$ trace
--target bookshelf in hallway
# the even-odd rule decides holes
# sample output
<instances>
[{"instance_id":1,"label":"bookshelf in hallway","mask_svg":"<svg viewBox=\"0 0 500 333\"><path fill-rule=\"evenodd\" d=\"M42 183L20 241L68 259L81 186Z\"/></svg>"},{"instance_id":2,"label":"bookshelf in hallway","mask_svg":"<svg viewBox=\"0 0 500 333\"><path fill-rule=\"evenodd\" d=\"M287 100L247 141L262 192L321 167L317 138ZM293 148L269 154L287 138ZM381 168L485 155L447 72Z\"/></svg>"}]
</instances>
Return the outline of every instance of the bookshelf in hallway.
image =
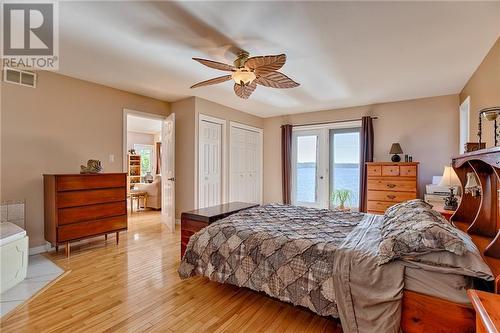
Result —
<instances>
[{"instance_id":1,"label":"bookshelf in hallway","mask_svg":"<svg viewBox=\"0 0 500 333\"><path fill-rule=\"evenodd\" d=\"M142 182L141 181L141 156L136 154L128 154L128 159L127 164L128 168L127 177L129 188L134 184Z\"/></svg>"}]
</instances>

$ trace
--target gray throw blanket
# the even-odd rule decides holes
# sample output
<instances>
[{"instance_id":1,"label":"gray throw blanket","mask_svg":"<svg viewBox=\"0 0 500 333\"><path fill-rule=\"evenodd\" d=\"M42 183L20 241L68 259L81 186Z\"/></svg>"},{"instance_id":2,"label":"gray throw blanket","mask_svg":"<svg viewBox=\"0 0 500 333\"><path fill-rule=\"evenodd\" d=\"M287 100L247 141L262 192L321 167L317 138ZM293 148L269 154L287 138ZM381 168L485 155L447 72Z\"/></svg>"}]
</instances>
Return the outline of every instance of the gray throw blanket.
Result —
<instances>
[{"instance_id":1,"label":"gray throw blanket","mask_svg":"<svg viewBox=\"0 0 500 333\"><path fill-rule=\"evenodd\" d=\"M340 318L344 332L399 332L400 317L404 270L402 265L391 263L382 266L378 265L378 246L381 240L381 216L272 204L245 210L210 225L191 237L179 269L179 275L183 278L199 275L221 283L227 283L264 292L283 301L306 307L320 315Z\"/></svg>"}]
</instances>

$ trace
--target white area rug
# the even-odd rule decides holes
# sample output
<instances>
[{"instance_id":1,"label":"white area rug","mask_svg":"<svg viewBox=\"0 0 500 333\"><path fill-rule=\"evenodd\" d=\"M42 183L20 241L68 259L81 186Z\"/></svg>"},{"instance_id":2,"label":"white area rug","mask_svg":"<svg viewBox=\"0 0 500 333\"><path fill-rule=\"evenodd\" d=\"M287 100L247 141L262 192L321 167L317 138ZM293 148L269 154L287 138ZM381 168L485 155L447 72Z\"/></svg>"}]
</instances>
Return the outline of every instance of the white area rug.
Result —
<instances>
[{"instance_id":1,"label":"white area rug","mask_svg":"<svg viewBox=\"0 0 500 333\"><path fill-rule=\"evenodd\" d=\"M44 287L64 273L64 271L50 260L41 255L34 255L29 257L28 262L27 276L26 279L10 289L0 294L0 317L2 317L9 312L32 297Z\"/></svg>"}]
</instances>

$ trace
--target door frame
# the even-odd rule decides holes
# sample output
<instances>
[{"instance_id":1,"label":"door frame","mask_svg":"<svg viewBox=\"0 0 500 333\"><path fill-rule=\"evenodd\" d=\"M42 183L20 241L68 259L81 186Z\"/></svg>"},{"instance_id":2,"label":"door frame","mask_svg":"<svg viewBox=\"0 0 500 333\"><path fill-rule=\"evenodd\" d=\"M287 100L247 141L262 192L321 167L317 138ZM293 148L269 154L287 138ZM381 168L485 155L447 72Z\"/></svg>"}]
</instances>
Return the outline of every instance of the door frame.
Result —
<instances>
[{"instance_id":1,"label":"door frame","mask_svg":"<svg viewBox=\"0 0 500 333\"><path fill-rule=\"evenodd\" d=\"M160 133L160 137L163 137L163 124L166 120L172 113L166 116L157 114L150 113L146 112L123 108L123 114L122 139L122 158L123 160L122 171L128 175L128 167L127 162L128 154L127 143L127 139L128 115L136 116L149 119L158 120L162 122L162 129ZM164 186L167 181L166 177L161 176L161 190L163 195L163 191ZM128 178L127 179L127 194L129 193ZM161 215L162 224L163 222L163 212ZM173 213L175 217L175 215L175 204ZM162 195L162 201L164 200ZM174 205L175 203L175 197L174 199Z\"/></svg>"},{"instance_id":2,"label":"door frame","mask_svg":"<svg viewBox=\"0 0 500 333\"><path fill-rule=\"evenodd\" d=\"M323 124L312 125L294 126L292 130L292 146L291 157L292 161L291 190L291 200L293 205L297 204L296 200L295 185L296 174L297 170L295 164L297 151L296 140L296 136L301 134L310 135L318 134L318 156L317 161L318 165L317 168L321 168L323 169L316 172L322 172L324 182L320 189L319 187L316 189L322 191L323 198L319 198L315 204L311 205L305 204L305 206L325 208L328 208L330 204L329 192L330 180L330 153L329 146L330 144L329 131L333 129L344 129L361 127L361 120L354 120L352 121L348 121L334 122ZM321 197L321 192L317 194Z\"/></svg>"},{"instance_id":3,"label":"door frame","mask_svg":"<svg viewBox=\"0 0 500 333\"><path fill-rule=\"evenodd\" d=\"M205 121L221 125L222 136L221 137L221 204L226 203L228 199L227 194L228 183L227 178L227 127L226 120L219 118L206 115L200 113L198 115L197 128L198 126L197 133L196 158L195 160L196 166L195 197L195 207L199 208L200 176L201 169L200 168L200 159L199 155L201 143L201 134L200 136L201 129L200 125L202 121Z\"/></svg>"},{"instance_id":4,"label":"door frame","mask_svg":"<svg viewBox=\"0 0 500 333\"><path fill-rule=\"evenodd\" d=\"M127 144L127 139L128 115L136 116L155 120L159 120L163 122L167 117L167 116L140 111L124 108L123 109L123 124L122 131L123 163L122 168L123 172L128 173L127 158L128 153Z\"/></svg>"},{"instance_id":5,"label":"door frame","mask_svg":"<svg viewBox=\"0 0 500 333\"><path fill-rule=\"evenodd\" d=\"M255 127L237 122L233 121L230 121L230 125L229 136L230 136L229 143L229 156L231 151L231 145L233 141L231 128L237 128L247 130L255 132L259 134L259 145L258 150L259 148L258 154L260 157L260 172L259 179L260 185L259 198L261 205L263 202L263 166L264 168L263 159L263 129L261 128ZM228 175L229 173L229 179L232 172L231 159L230 155L228 160L229 166ZM228 184L228 193L230 193L230 184Z\"/></svg>"},{"instance_id":6,"label":"door frame","mask_svg":"<svg viewBox=\"0 0 500 333\"><path fill-rule=\"evenodd\" d=\"M470 108L471 104L470 101L471 99L469 95L464 100L459 106L459 154L465 153L465 144L470 141L470 135L469 131L470 125ZM465 115L465 119L462 119L462 114L466 111ZM466 125L466 131L464 134L464 125ZM461 122L465 120L465 124Z\"/></svg>"}]
</instances>

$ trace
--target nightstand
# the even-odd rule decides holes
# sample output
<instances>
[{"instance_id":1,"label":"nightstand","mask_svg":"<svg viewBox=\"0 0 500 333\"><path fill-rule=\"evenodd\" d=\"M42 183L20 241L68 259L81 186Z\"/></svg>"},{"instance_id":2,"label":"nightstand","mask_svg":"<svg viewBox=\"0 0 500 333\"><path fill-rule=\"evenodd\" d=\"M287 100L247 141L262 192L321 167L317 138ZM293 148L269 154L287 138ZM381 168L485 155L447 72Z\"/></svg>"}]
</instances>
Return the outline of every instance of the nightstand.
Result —
<instances>
[{"instance_id":1,"label":"nightstand","mask_svg":"<svg viewBox=\"0 0 500 333\"><path fill-rule=\"evenodd\" d=\"M450 221L451 216L455 213L455 211L449 210L444 209L442 206L439 206L435 205L434 207L433 205L433 210L434 210L440 213L446 220Z\"/></svg>"},{"instance_id":2,"label":"nightstand","mask_svg":"<svg viewBox=\"0 0 500 333\"><path fill-rule=\"evenodd\" d=\"M500 295L471 289L466 292L474 307L476 314L476 332L481 333L496 333L500 332Z\"/></svg>"}]
</instances>

